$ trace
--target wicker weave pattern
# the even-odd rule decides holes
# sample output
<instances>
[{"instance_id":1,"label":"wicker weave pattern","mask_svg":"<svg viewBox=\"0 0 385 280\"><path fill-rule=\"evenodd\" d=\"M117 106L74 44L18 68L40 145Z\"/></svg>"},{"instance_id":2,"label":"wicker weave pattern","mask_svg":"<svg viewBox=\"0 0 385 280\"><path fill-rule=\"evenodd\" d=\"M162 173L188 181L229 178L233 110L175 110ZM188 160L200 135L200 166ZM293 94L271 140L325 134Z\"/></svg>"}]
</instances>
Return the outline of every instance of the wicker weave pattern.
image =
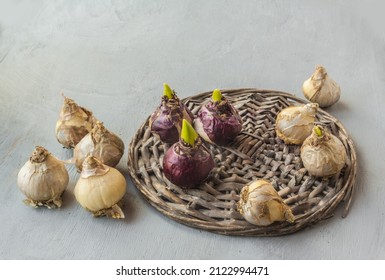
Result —
<instances>
[{"instance_id":1,"label":"wicker weave pattern","mask_svg":"<svg viewBox=\"0 0 385 280\"><path fill-rule=\"evenodd\" d=\"M305 103L307 102L287 93L254 89L222 90L223 95L231 101L240 112L243 122L243 130L231 146L223 147L206 144L213 156L217 165L205 183L198 188L186 190L172 184L162 174L162 164L164 153L169 147L153 136L148 127L148 120L139 128L130 145L128 164L130 174L134 183L151 205L164 214L177 221L190 226L227 235L254 236L272 236L293 233L305 227L332 216L335 209L341 201L346 201L343 217L347 214L353 194L356 171L356 155L352 141L339 121L321 109L317 115L317 122L327 126L331 132L343 142L347 152L347 163L339 175L325 179L309 176L300 159L300 146L284 144L275 134L275 117L280 110L295 103ZM293 224L283 222L264 227L258 227L247 223L237 211L236 205L241 188L251 180L263 178L270 180L282 198L292 209L296 219ZM195 115L202 104L210 99L212 92L206 92L183 100Z\"/></svg>"}]
</instances>

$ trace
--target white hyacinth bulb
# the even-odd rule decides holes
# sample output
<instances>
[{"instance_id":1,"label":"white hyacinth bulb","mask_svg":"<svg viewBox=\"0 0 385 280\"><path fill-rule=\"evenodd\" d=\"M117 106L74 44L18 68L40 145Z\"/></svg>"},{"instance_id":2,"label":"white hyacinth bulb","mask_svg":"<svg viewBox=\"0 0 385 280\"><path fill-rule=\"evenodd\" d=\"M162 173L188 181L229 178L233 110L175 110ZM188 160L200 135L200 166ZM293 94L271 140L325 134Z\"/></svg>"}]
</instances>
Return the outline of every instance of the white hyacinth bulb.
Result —
<instances>
[{"instance_id":1,"label":"white hyacinth bulb","mask_svg":"<svg viewBox=\"0 0 385 280\"><path fill-rule=\"evenodd\" d=\"M326 131L325 129L319 126L315 126L312 133L304 142L301 148L301 158L304 166L308 171L310 175L321 177L330 176L335 174L341 170L344 167L346 159L346 150L340 139Z\"/></svg>"},{"instance_id":2,"label":"white hyacinth bulb","mask_svg":"<svg viewBox=\"0 0 385 280\"><path fill-rule=\"evenodd\" d=\"M95 157L89 154L84 161L81 175L75 187L74 192L76 199L81 205L83 207L91 212L96 216L107 216L118 219L124 218L124 214L118 204L122 199L126 192L126 181L123 175L116 169L105 165Z\"/></svg>"},{"instance_id":3,"label":"white hyacinth bulb","mask_svg":"<svg viewBox=\"0 0 385 280\"><path fill-rule=\"evenodd\" d=\"M256 180L243 187L240 194L240 200L238 203L238 209L247 222L259 226L267 226L275 222L280 221L294 222L294 217L290 208L282 199L274 188L271 183L265 180Z\"/></svg>"},{"instance_id":4,"label":"white hyacinth bulb","mask_svg":"<svg viewBox=\"0 0 385 280\"><path fill-rule=\"evenodd\" d=\"M33 152L30 158L21 169L18 174L17 182L20 190L26 195L27 199L23 201L28 205L35 207L44 206L51 208L61 207L62 203L61 196L68 184L69 180L68 173L63 163L51 154L44 148L38 145Z\"/></svg>"},{"instance_id":5,"label":"white hyacinth bulb","mask_svg":"<svg viewBox=\"0 0 385 280\"><path fill-rule=\"evenodd\" d=\"M312 76L303 83L303 91L304 95L310 102L317 103L323 108L331 106L339 100L341 91L339 85L335 81L331 79L327 73L325 68L322 66L317 66L315 71Z\"/></svg>"},{"instance_id":6,"label":"white hyacinth bulb","mask_svg":"<svg viewBox=\"0 0 385 280\"><path fill-rule=\"evenodd\" d=\"M103 123L96 121L95 125L89 133L75 146L74 153L74 159L73 159L78 170L81 171L83 162L88 154L92 153L91 154L99 159L105 164L109 166L114 167L118 164L123 155L124 151L124 144L122 140L115 134L111 132L104 127Z\"/></svg>"},{"instance_id":7,"label":"white hyacinth bulb","mask_svg":"<svg viewBox=\"0 0 385 280\"><path fill-rule=\"evenodd\" d=\"M318 108L318 104L314 103L310 103L310 104L295 106L288 107L284 109L277 115L276 122L276 128L275 128L277 136L281 139L287 144L302 144L305 139L311 134L314 124L315 118Z\"/></svg>"}]
</instances>

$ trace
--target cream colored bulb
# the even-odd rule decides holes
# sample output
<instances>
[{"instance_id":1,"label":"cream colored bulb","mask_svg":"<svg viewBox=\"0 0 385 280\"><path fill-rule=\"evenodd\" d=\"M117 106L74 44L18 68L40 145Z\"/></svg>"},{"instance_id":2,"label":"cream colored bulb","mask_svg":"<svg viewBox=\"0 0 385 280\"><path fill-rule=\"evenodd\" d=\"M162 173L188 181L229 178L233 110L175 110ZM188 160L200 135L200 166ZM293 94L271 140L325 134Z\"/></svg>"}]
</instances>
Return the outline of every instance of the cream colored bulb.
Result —
<instances>
[{"instance_id":1,"label":"cream colored bulb","mask_svg":"<svg viewBox=\"0 0 385 280\"><path fill-rule=\"evenodd\" d=\"M341 91L339 85L335 81L331 79L327 73L325 68L322 66L317 66L315 71L311 77L304 82L302 87L304 95L310 102L317 103L323 108L331 106L339 100Z\"/></svg>"},{"instance_id":2,"label":"cream colored bulb","mask_svg":"<svg viewBox=\"0 0 385 280\"><path fill-rule=\"evenodd\" d=\"M313 132L304 142L301 148L301 157L304 167L308 170L309 174L318 177L322 177L334 175L344 167L346 160L346 150L340 139L330 133L320 126L314 126Z\"/></svg>"},{"instance_id":3,"label":"cream colored bulb","mask_svg":"<svg viewBox=\"0 0 385 280\"><path fill-rule=\"evenodd\" d=\"M63 163L52 155L44 148L38 145L33 152L30 158L21 169L18 174L17 182L20 189L28 198L23 201L27 204L33 207L44 206L51 208L61 207L62 203L61 196L68 184L69 180L68 173Z\"/></svg>"},{"instance_id":4,"label":"cream colored bulb","mask_svg":"<svg viewBox=\"0 0 385 280\"><path fill-rule=\"evenodd\" d=\"M83 162L88 154L92 154L99 159L105 164L114 168L119 162L124 153L124 144L122 140L116 135L108 130L104 127L103 123L97 121L90 133L85 136L76 146L74 150L74 158L75 164L78 170L81 171Z\"/></svg>"},{"instance_id":5,"label":"cream colored bulb","mask_svg":"<svg viewBox=\"0 0 385 280\"><path fill-rule=\"evenodd\" d=\"M55 131L56 137L59 143L60 143L66 148L73 148L79 143L82 138L90 132L95 121L92 113L86 109L77 105L73 100L68 98L63 95L64 99L64 103L61 110L58 121L57 120Z\"/></svg>"},{"instance_id":6,"label":"cream colored bulb","mask_svg":"<svg viewBox=\"0 0 385 280\"><path fill-rule=\"evenodd\" d=\"M92 212L96 216L103 216L105 215L114 218L124 218L124 214L118 204L122 199L126 192L126 181L123 175L117 170L115 168L109 167L101 163L96 157L89 155L84 161L81 175L75 187L74 192L76 199L82 207Z\"/></svg>"},{"instance_id":7,"label":"cream colored bulb","mask_svg":"<svg viewBox=\"0 0 385 280\"><path fill-rule=\"evenodd\" d=\"M282 199L271 184L271 183L265 180L256 180L243 187L240 194L240 200L238 203L238 209L247 222L259 226L267 226L275 222L281 221L294 222L294 217L290 208Z\"/></svg>"},{"instance_id":8,"label":"cream colored bulb","mask_svg":"<svg viewBox=\"0 0 385 280\"><path fill-rule=\"evenodd\" d=\"M275 128L277 136L281 139L287 144L302 144L305 139L311 134L315 119L316 114L319 106L315 103L310 103L310 104L294 106L288 107L284 109L277 115L276 119Z\"/></svg>"}]
</instances>

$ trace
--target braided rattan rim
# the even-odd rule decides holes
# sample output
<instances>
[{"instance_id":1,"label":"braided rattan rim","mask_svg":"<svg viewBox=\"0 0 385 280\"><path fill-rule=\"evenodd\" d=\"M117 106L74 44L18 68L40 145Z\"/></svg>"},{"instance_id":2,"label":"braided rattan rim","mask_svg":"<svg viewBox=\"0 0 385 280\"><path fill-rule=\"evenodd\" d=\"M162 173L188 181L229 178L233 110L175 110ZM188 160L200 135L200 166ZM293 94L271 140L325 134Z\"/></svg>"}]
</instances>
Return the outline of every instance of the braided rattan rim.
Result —
<instances>
[{"instance_id":1,"label":"braided rattan rim","mask_svg":"<svg viewBox=\"0 0 385 280\"><path fill-rule=\"evenodd\" d=\"M234 104L241 114L243 121L243 130L231 146L223 147L205 144L215 158L217 166L206 181L199 188L186 190L172 184L163 176L162 169L163 152L169 148L152 135L148 127L148 119L137 131L129 147L128 168L133 182L150 204L163 214L176 221L192 227L227 235L250 236L274 236L292 233L332 216L335 209L341 202L345 201L343 217L347 215L353 196L356 173L356 154L353 143L340 121L321 109L317 113L317 122L327 126L331 132L341 140L347 150L347 163L340 173L331 178L322 179L309 176L300 159L300 146L284 144L275 134L275 116L283 108L296 103L308 103L306 101L284 92L254 89L240 89L222 90L222 94ZM282 198L292 209L296 219L294 223L278 222L266 227L257 227L246 222L236 209L236 204L239 199L239 193L244 184L252 180L265 178L271 181ZM182 100L195 115L203 103L209 100L212 92L206 92Z\"/></svg>"}]
</instances>

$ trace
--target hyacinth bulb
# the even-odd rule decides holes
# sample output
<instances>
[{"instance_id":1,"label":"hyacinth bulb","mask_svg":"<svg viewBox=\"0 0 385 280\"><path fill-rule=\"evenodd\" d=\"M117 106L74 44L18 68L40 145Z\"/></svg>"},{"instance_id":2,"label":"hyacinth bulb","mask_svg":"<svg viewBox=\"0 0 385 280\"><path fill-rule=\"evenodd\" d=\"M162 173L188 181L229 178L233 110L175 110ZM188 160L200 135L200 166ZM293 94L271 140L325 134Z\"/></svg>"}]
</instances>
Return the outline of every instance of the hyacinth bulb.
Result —
<instances>
[{"instance_id":1,"label":"hyacinth bulb","mask_svg":"<svg viewBox=\"0 0 385 280\"><path fill-rule=\"evenodd\" d=\"M73 148L79 143L82 138L90 132L94 124L95 119L92 112L76 104L74 100L68 98L63 95L64 101L59 117L58 121L56 123L55 134L58 141L60 143L66 148Z\"/></svg>"},{"instance_id":2,"label":"hyacinth bulb","mask_svg":"<svg viewBox=\"0 0 385 280\"><path fill-rule=\"evenodd\" d=\"M205 147L203 146L199 136L190 124L185 119L183 121L180 140L169 148L166 153L163 160L163 170L167 179L174 184L183 187L190 188L195 187L202 183L209 175L215 164L211 155Z\"/></svg>"},{"instance_id":3,"label":"hyacinth bulb","mask_svg":"<svg viewBox=\"0 0 385 280\"><path fill-rule=\"evenodd\" d=\"M309 174L318 177L330 176L336 174L344 167L346 160L346 150L340 139L330 133L324 128L320 126L314 126L312 134L305 140L301 148L301 157L304 167L308 170Z\"/></svg>"},{"instance_id":4,"label":"hyacinth bulb","mask_svg":"<svg viewBox=\"0 0 385 280\"><path fill-rule=\"evenodd\" d=\"M161 140L162 142L172 144L179 141L179 137L181 132L182 124L182 120L185 119L189 122L192 123L194 117L188 108L180 101L175 92L170 88L168 84L164 84L164 89L162 98L159 106L151 116L149 122L149 126L153 134Z\"/></svg>"},{"instance_id":5,"label":"hyacinth bulb","mask_svg":"<svg viewBox=\"0 0 385 280\"><path fill-rule=\"evenodd\" d=\"M83 162L88 155L91 154L101 160L105 164L114 168L119 162L124 153L124 144L122 140L115 134L106 129L102 122L97 121L90 133L87 134L76 146L74 150L74 161L76 166L79 171L81 171Z\"/></svg>"},{"instance_id":6,"label":"hyacinth bulb","mask_svg":"<svg viewBox=\"0 0 385 280\"><path fill-rule=\"evenodd\" d=\"M61 197L67 186L69 181L68 173L63 163L55 157L44 148L38 145L33 152L30 158L21 169L18 174L17 182L20 189L26 196L27 198L24 202L32 207L45 206L49 208L54 208L61 207L62 203Z\"/></svg>"},{"instance_id":7,"label":"hyacinth bulb","mask_svg":"<svg viewBox=\"0 0 385 280\"><path fill-rule=\"evenodd\" d=\"M197 117L194 121L194 126L196 130L203 139L208 142L220 145L226 145L230 144L242 129L242 120L237 110L221 93L220 89L214 89L211 100L202 107L199 111Z\"/></svg>"},{"instance_id":8,"label":"hyacinth bulb","mask_svg":"<svg viewBox=\"0 0 385 280\"><path fill-rule=\"evenodd\" d=\"M295 106L288 107L284 109L278 114L276 118L275 129L277 136L281 139L287 144L302 144L305 139L311 134L314 124L317 111L319 106L315 103L310 103L310 104Z\"/></svg>"},{"instance_id":9,"label":"hyacinth bulb","mask_svg":"<svg viewBox=\"0 0 385 280\"><path fill-rule=\"evenodd\" d=\"M122 210L118 204L122 199L126 192L126 181L123 175L116 169L105 165L95 157L89 154L84 161L82 171L74 190L75 197L82 207L93 213L94 216L106 216L118 219L121 219L125 217Z\"/></svg>"},{"instance_id":10,"label":"hyacinth bulb","mask_svg":"<svg viewBox=\"0 0 385 280\"><path fill-rule=\"evenodd\" d=\"M317 103L323 108L328 107L336 103L340 98L341 91L339 86L334 80L330 78L326 71L326 69L322 66L317 66L314 72L311 77L304 82L302 88L304 95L310 102Z\"/></svg>"},{"instance_id":11,"label":"hyacinth bulb","mask_svg":"<svg viewBox=\"0 0 385 280\"><path fill-rule=\"evenodd\" d=\"M240 194L240 199L238 203L238 209L247 222L259 226L267 226L275 222L281 221L294 222L294 217L290 208L282 199L274 188L271 183L265 180L256 180L243 187Z\"/></svg>"}]
</instances>

